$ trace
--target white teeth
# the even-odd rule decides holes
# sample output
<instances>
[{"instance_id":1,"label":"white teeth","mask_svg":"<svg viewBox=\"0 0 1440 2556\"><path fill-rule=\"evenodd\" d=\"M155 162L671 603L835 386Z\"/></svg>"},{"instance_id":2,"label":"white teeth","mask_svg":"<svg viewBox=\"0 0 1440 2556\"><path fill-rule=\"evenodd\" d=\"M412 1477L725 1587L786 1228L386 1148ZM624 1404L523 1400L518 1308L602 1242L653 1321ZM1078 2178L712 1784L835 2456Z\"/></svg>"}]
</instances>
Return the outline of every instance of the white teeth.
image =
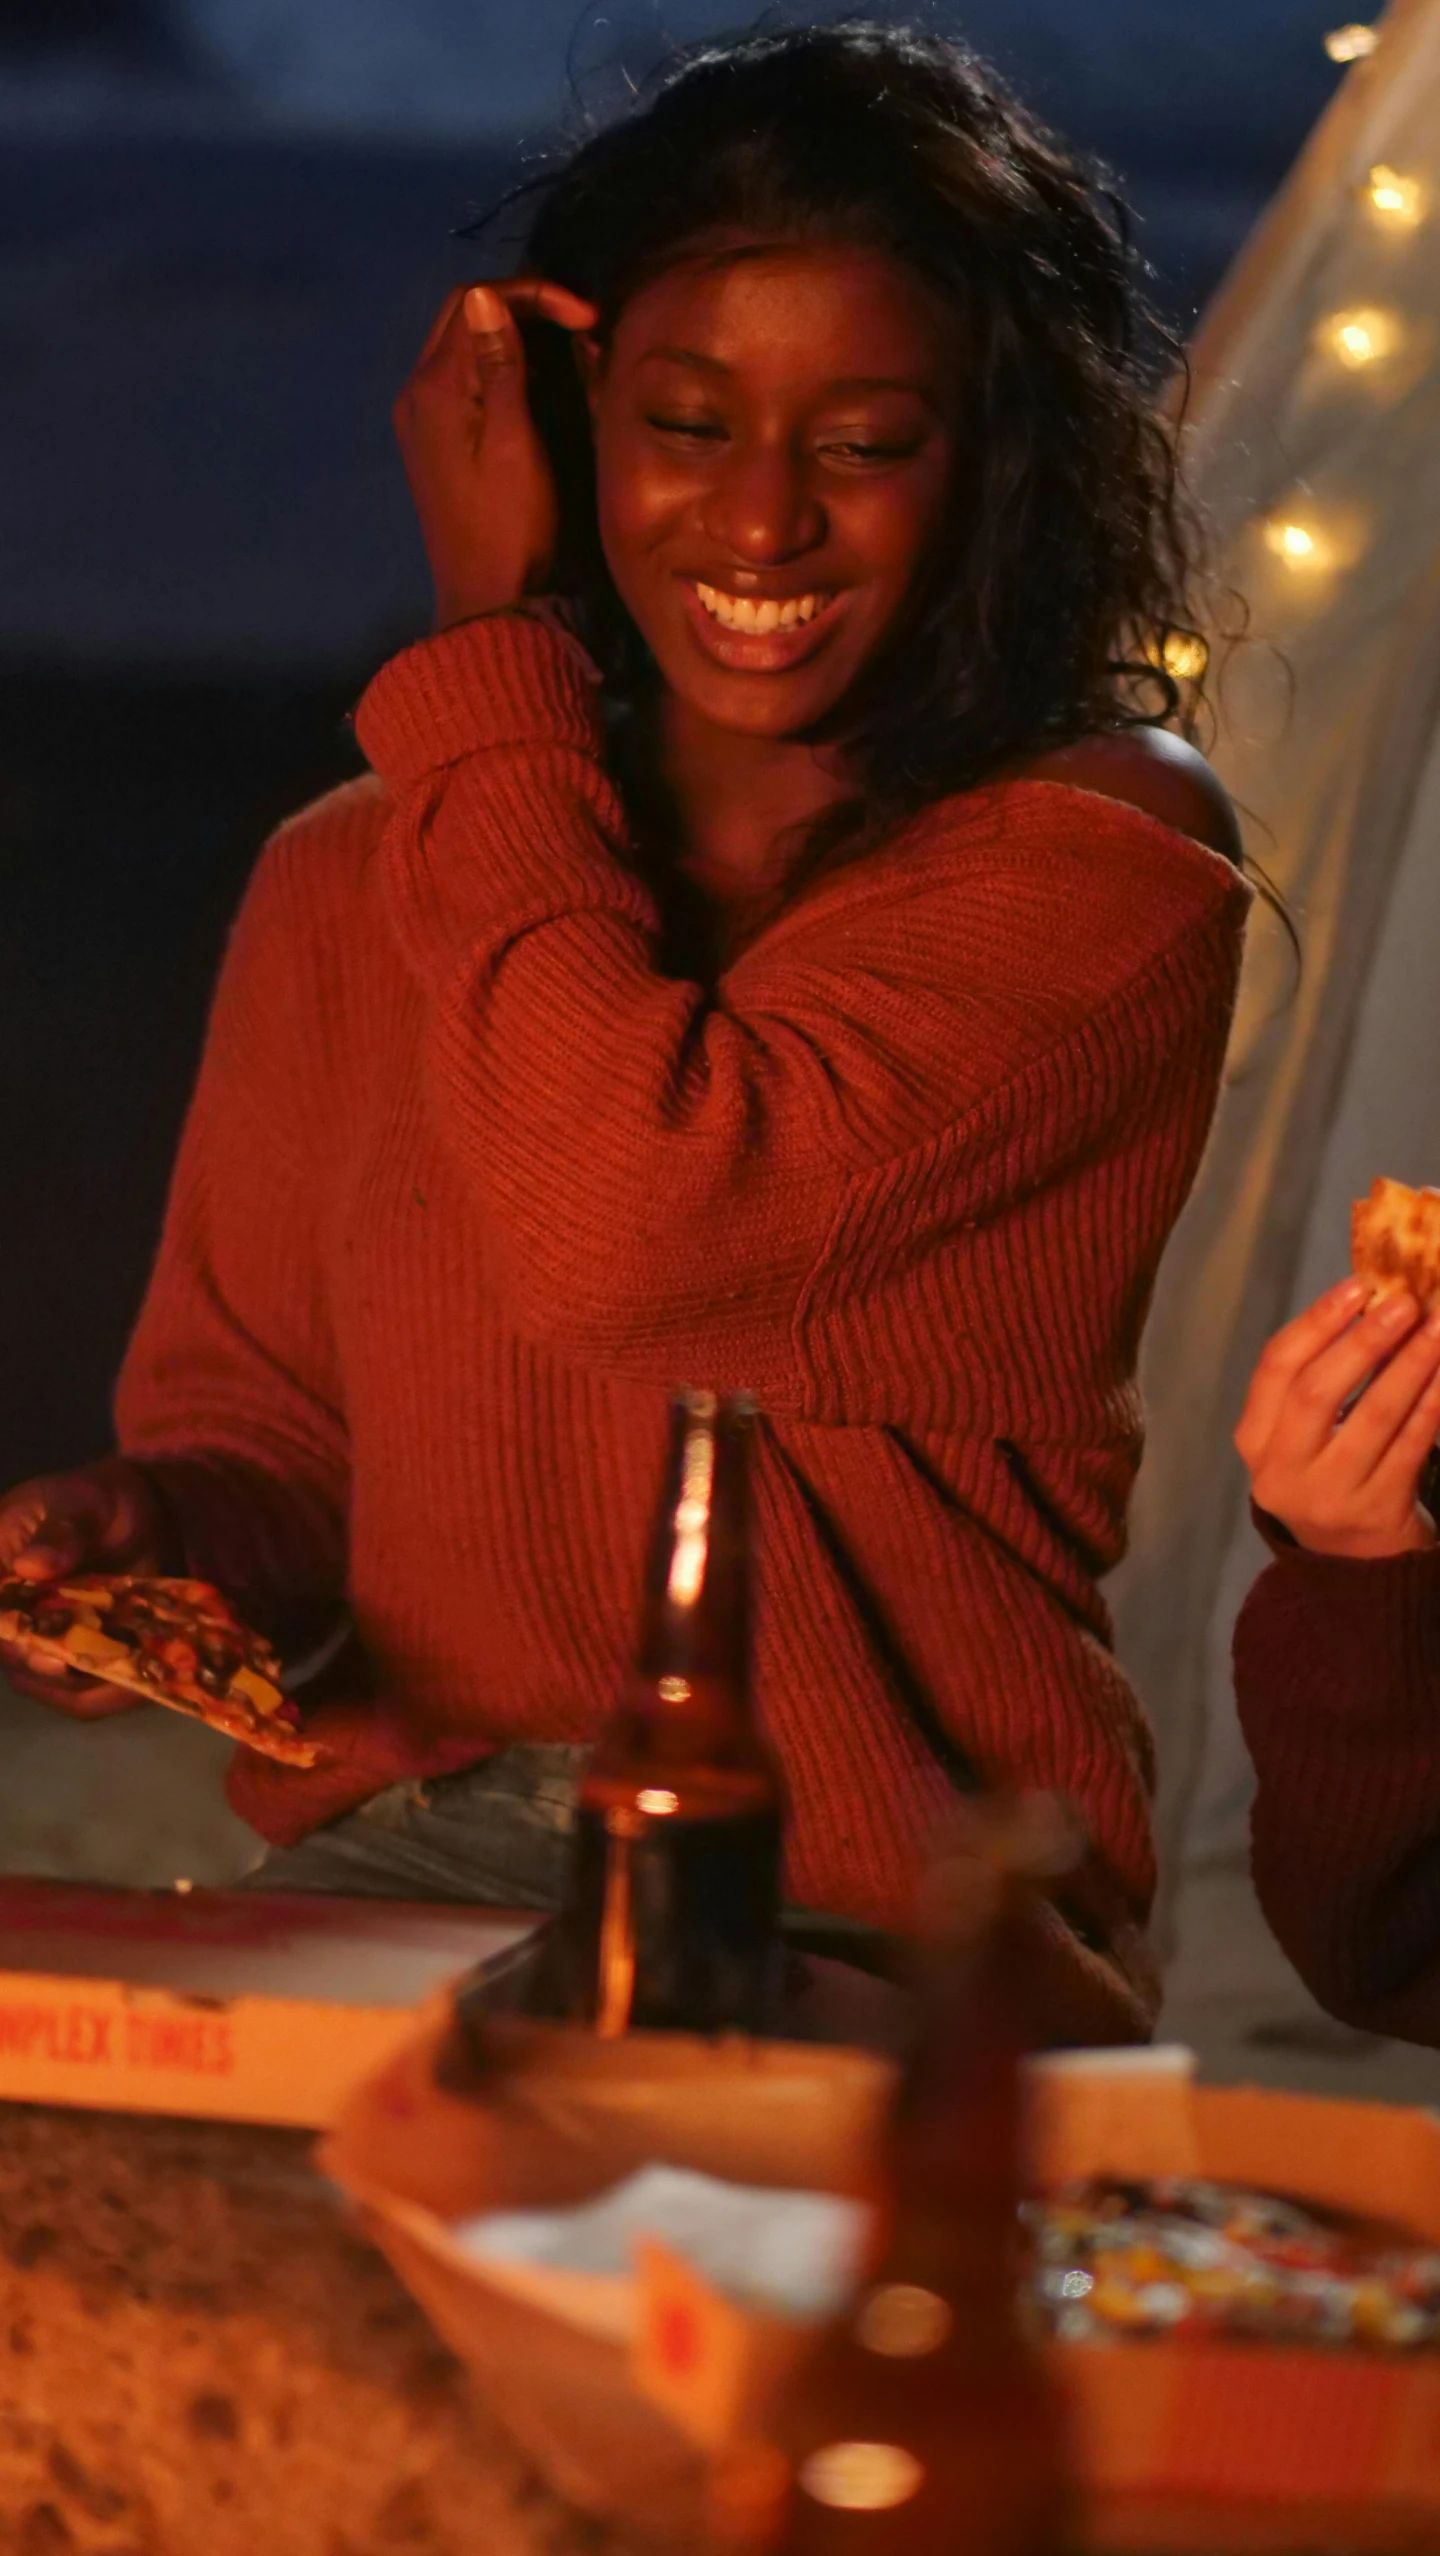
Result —
<instances>
[{"instance_id":1,"label":"white teeth","mask_svg":"<svg viewBox=\"0 0 1440 2556\"><path fill-rule=\"evenodd\" d=\"M822 609L826 598L816 592L784 601L734 596L695 580L695 590L706 611L724 627L744 633L763 635L809 622Z\"/></svg>"}]
</instances>

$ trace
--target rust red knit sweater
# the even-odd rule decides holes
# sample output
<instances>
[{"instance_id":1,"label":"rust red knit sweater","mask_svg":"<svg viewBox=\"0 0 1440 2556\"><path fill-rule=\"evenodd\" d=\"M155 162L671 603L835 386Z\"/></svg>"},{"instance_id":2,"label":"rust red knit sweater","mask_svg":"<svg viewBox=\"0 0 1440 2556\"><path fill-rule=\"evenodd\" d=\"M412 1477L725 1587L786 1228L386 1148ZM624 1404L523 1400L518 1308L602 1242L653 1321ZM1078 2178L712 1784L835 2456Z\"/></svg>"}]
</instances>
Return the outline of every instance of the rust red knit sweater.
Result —
<instances>
[{"instance_id":1,"label":"rust red knit sweater","mask_svg":"<svg viewBox=\"0 0 1440 2556\"><path fill-rule=\"evenodd\" d=\"M399 656L370 686L357 725L375 772L287 825L262 860L230 945L154 1277L117 1397L121 1445L161 1465L195 1570L216 1569L263 1618L278 1591L350 1602L379 1673L379 1697L339 1766L298 1774L239 1753L231 1798L265 1836L288 1841L400 1774L457 1766L515 1738L585 1739L608 1707L631 1642L670 1389L682 1382L754 1388L768 1415L758 1462L758 1703L788 1772L794 1811L789 1890L806 1902L893 1922L948 1792L947 1737L985 1768L1070 1791L1136 1912L1151 1892L1148 1735L1112 1657L1097 1576L1117 1558L1140 1434L1133 1370L1154 1269L1205 1142L1231 1010L1247 891L1228 864L1130 807L1054 782L1009 782L941 805L765 930L708 996L658 970L652 902L624 859L623 818L602 764L595 693L577 653L542 624L511 615L465 626Z\"/></svg>"},{"instance_id":2,"label":"rust red knit sweater","mask_svg":"<svg viewBox=\"0 0 1440 2556\"><path fill-rule=\"evenodd\" d=\"M1234 1656L1240 1718L1259 1778L1251 1829L1257 1894L1276 1935L1322 2006L1360 2026L1440 2045L1440 1549L1369 1561L1316 1555L1292 1547L1278 1552L1251 1592L1237 1621Z\"/></svg>"}]
</instances>

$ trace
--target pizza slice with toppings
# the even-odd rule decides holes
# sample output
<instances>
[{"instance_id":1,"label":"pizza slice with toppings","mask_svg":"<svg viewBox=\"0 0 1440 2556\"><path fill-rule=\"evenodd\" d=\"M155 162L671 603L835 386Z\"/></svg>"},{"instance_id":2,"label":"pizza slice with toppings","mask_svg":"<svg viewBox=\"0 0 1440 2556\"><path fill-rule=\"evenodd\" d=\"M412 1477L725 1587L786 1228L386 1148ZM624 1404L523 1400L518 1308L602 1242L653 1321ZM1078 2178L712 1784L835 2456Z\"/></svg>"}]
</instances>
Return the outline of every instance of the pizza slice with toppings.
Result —
<instances>
[{"instance_id":1,"label":"pizza slice with toppings","mask_svg":"<svg viewBox=\"0 0 1440 2556\"><path fill-rule=\"evenodd\" d=\"M84 1575L49 1585L11 1577L0 1582L0 1643L11 1645L36 1674L73 1673L133 1691L154 1703L191 1715L245 1745L291 1766L312 1767L321 1752L303 1734L298 1707L282 1692L280 1663L269 1645L241 1621L224 1597L206 1582L174 1578Z\"/></svg>"}]
</instances>

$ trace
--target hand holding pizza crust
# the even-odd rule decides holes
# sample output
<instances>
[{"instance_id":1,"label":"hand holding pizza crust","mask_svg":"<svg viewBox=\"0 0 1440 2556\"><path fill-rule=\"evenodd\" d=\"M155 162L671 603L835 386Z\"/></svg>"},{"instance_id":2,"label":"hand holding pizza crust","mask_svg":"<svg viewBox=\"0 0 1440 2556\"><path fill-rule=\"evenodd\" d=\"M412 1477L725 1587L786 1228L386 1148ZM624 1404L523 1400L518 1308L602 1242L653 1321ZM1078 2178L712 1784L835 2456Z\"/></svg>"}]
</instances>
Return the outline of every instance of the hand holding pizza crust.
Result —
<instances>
[{"instance_id":1,"label":"hand holding pizza crust","mask_svg":"<svg viewBox=\"0 0 1440 2556\"><path fill-rule=\"evenodd\" d=\"M155 1496L142 1467L117 1456L67 1473L42 1476L23 1483L0 1500L0 1578L44 1584L78 1572L156 1572L165 1568L164 1525ZM134 1708L141 1699L132 1691L56 1669L38 1669L27 1661L18 1645L0 1640L0 1670L14 1688L82 1720L96 1719Z\"/></svg>"},{"instance_id":2,"label":"hand holding pizza crust","mask_svg":"<svg viewBox=\"0 0 1440 2556\"><path fill-rule=\"evenodd\" d=\"M287 1766L312 1767L322 1752L303 1733L298 1710L282 1690L280 1663L267 1643L240 1620L224 1597L208 1583L166 1572L165 1525L159 1502L142 1467L115 1458L72 1474L39 1478L0 1501L0 1668L15 1687L80 1719L98 1719L148 1701L183 1712Z\"/></svg>"},{"instance_id":3,"label":"hand holding pizza crust","mask_svg":"<svg viewBox=\"0 0 1440 2556\"><path fill-rule=\"evenodd\" d=\"M1421 1503L1421 1480L1440 1433L1440 1193L1379 1180L1351 1218L1355 1275L1329 1291L1273 1337L1258 1363L1235 1439L1250 1473L1254 1501L1310 1551L1353 1559L1378 1559L1434 1545L1437 1526Z\"/></svg>"}]
</instances>

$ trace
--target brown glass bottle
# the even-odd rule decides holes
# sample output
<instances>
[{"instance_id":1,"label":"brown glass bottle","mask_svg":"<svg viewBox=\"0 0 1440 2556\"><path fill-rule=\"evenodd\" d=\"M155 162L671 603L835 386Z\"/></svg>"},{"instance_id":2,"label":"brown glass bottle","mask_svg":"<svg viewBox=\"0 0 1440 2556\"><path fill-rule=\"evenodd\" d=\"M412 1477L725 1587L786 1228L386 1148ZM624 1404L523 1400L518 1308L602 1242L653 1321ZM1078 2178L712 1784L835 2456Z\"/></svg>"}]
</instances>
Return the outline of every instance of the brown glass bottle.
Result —
<instances>
[{"instance_id":1,"label":"brown glass bottle","mask_svg":"<svg viewBox=\"0 0 1440 2556\"><path fill-rule=\"evenodd\" d=\"M755 1411L748 1399L692 1391L676 1399L665 1487L649 1561L636 1660L581 1783L571 1890L555 1930L552 1957L560 2007L606 2036L637 2028L707 2032L760 2029L767 2017L777 1956L783 1802L779 1773L755 1722L750 1697L750 1453Z\"/></svg>"},{"instance_id":2,"label":"brown glass bottle","mask_svg":"<svg viewBox=\"0 0 1440 2556\"><path fill-rule=\"evenodd\" d=\"M1021 2063L1038 1940L1030 1924L1034 1892L1022 1873L1000 1871L990 1920L965 1951L932 1943L924 1959L922 2036L897 2098L882 2170L888 2220L876 2271L852 2313L833 2328L777 2413L765 2444L739 2454L716 2480L713 2545L774 2550L774 2556L1058 2556L1071 2544L1063 2433L1056 2399L1018 2315Z\"/></svg>"}]
</instances>

